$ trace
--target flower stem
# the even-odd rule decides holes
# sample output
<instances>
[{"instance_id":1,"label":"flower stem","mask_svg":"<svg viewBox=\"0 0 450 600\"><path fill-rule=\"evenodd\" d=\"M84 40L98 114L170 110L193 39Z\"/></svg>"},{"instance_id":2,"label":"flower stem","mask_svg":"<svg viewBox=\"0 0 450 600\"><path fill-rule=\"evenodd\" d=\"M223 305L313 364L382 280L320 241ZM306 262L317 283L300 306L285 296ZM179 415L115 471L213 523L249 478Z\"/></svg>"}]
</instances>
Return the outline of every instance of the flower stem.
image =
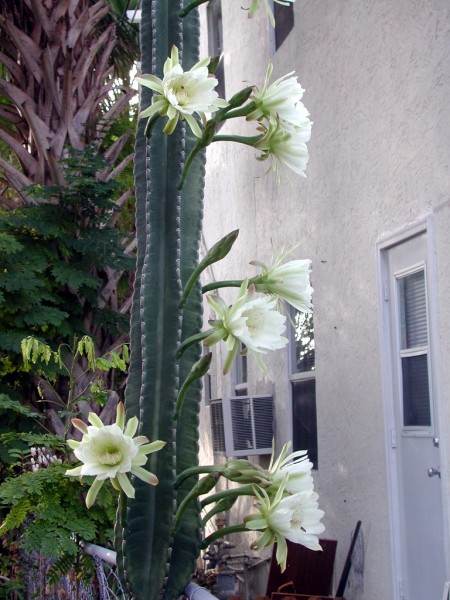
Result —
<instances>
[{"instance_id":1,"label":"flower stem","mask_svg":"<svg viewBox=\"0 0 450 600\"><path fill-rule=\"evenodd\" d=\"M184 401L187 391L192 383L206 374L210 365L212 357L212 353L203 356L193 365L191 370L181 387L178 393L176 401L176 406L174 416L174 420L178 419L183 406Z\"/></svg>"},{"instance_id":2,"label":"flower stem","mask_svg":"<svg viewBox=\"0 0 450 600\"><path fill-rule=\"evenodd\" d=\"M211 142L213 138L217 124L212 119L206 125L202 136L192 150L188 156L185 162L183 169L181 173L178 189L182 190L184 186L187 175L192 164L196 156L200 151L208 146Z\"/></svg>"},{"instance_id":3,"label":"flower stem","mask_svg":"<svg viewBox=\"0 0 450 600\"><path fill-rule=\"evenodd\" d=\"M200 548L203 549L207 548L208 546L216 540L230 534L248 531L244 524L235 525L222 528L216 531L210 535L206 537L200 545Z\"/></svg>"},{"instance_id":4,"label":"flower stem","mask_svg":"<svg viewBox=\"0 0 450 600\"><path fill-rule=\"evenodd\" d=\"M211 291L222 288L229 287L241 287L243 280L226 280L222 281L212 282L202 287L202 293L204 294Z\"/></svg>"},{"instance_id":5,"label":"flower stem","mask_svg":"<svg viewBox=\"0 0 450 600\"><path fill-rule=\"evenodd\" d=\"M254 147L256 143L260 141L263 137L263 135L254 136L250 136L246 137L247 136L225 135L217 135L212 138L211 142L228 141L240 143Z\"/></svg>"},{"instance_id":6,"label":"flower stem","mask_svg":"<svg viewBox=\"0 0 450 600\"><path fill-rule=\"evenodd\" d=\"M208 474L197 483L192 489L183 499L179 505L176 513L172 527L172 534L177 532L186 509L189 504L199 496L209 492L216 484L221 475L216 471Z\"/></svg>"},{"instance_id":7,"label":"flower stem","mask_svg":"<svg viewBox=\"0 0 450 600\"><path fill-rule=\"evenodd\" d=\"M221 467L220 465L211 465L207 466L194 466L186 469L178 475L174 483L175 490L185 479L189 477L196 476L207 473L212 473L220 471Z\"/></svg>"},{"instance_id":8,"label":"flower stem","mask_svg":"<svg viewBox=\"0 0 450 600\"><path fill-rule=\"evenodd\" d=\"M201 507L203 508L209 504L218 501L231 495L233 496L250 495L254 495L254 485L250 484L234 489L230 489L210 495L201 502Z\"/></svg>"},{"instance_id":9,"label":"flower stem","mask_svg":"<svg viewBox=\"0 0 450 600\"><path fill-rule=\"evenodd\" d=\"M203 271L209 266L222 259L228 254L237 238L239 230L235 230L225 236L215 244L212 247L198 265L191 275L184 289L182 298L180 302L180 308L183 308L195 283L198 279Z\"/></svg>"},{"instance_id":10,"label":"flower stem","mask_svg":"<svg viewBox=\"0 0 450 600\"><path fill-rule=\"evenodd\" d=\"M239 109L233 110L231 110L224 114L221 120L223 121L228 119L241 117L245 117L249 114L256 108L256 103L252 102L247 105Z\"/></svg>"},{"instance_id":11,"label":"flower stem","mask_svg":"<svg viewBox=\"0 0 450 600\"><path fill-rule=\"evenodd\" d=\"M187 349L193 345L202 341L212 334L214 330L210 329L191 336L183 341L178 347L176 355L177 359L179 359Z\"/></svg>"},{"instance_id":12,"label":"flower stem","mask_svg":"<svg viewBox=\"0 0 450 600\"><path fill-rule=\"evenodd\" d=\"M180 17L183 18L187 16L191 11L202 4L207 2L209 0L193 0L192 2L185 7L183 9L179 14Z\"/></svg>"}]
</instances>

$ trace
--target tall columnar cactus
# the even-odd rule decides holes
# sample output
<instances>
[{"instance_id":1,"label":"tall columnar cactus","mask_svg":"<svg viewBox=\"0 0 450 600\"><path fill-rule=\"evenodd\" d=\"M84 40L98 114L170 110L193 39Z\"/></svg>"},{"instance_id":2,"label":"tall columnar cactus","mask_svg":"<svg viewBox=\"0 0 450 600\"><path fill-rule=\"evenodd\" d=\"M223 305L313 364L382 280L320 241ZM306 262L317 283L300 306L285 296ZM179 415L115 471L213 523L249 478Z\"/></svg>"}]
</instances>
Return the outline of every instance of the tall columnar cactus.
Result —
<instances>
[{"instance_id":1,"label":"tall columnar cactus","mask_svg":"<svg viewBox=\"0 0 450 600\"><path fill-rule=\"evenodd\" d=\"M122 403L118 405L116 423L106 427L95 413L88 414L89 426L76 417L71 423L83 434L82 439L67 442L83 464L65 472L69 476L96 475L85 499L90 507L107 477L120 494L116 526L116 543L119 574L128 597L139 600L172 600L181 594L193 572L199 548L205 548L219 536L242 531L260 531L255 548L277 544L276 558L282 569L286 569L287 539L319 551L318 534L323 531L322 516L305 449L288 454L289 443L284 445L278 458L273 455L268 470L241 458L220 465L198 466L198 417L200 401L200 379L208 370L211 354L200 357L199 341L207 347L225 340L228 353L222 369L228 371L242 342L264 372L268 372L259 354L284 347L289 342L284 335L286 317L275 308L285 302L304 312L311 312L310 260L283 261L289 252L282 252L270 266L254 261L263 271L250 279L211 282L202 292L238 286L237 299L230 307L217 293L207 299L217 318L209 320L210 329L202 332L202 302L198 279L203 270L228 254L239 232L233 231L214 244L198 264L198 254L202 220L205 148L215 141L234 141L257 148L260 160L270 160L277 176L286 166L303 175L308 158L307 146L312 126L301 100L303 90L291 73L269 84L272 68L269 64L263 88L248 86L226 101L213 90L218 81L209 75L217 61L198 57L199 35L197 6L207 0L194 0L184 8L181 0L142 0L142 72L138 79L143 86L135 162L137 241L137 267L131 327L131 358L126 397L127 423ZM216 513L229 510L241 495L253 496L255 513L246 516L241 524L230 525L201 540L200 530ZM219 123L236 117L257 122L257 136L216 135ZM199 498L212 490L220 476L240 485L203 498L199 506ZM199 507L208 511L201 522ZM205 113L215 113L208 121Z\"/></svg>"},{"instance_id":2,"label":"tall columnar cactus","mask_svg":"<svg viewBox=\"0 0 450 600\"><path fill-rule=\"evenodd\" d=\"M214 244L199 264L198 255L202 221L205 149L213 141L235 141L257 148L261 160L269 159L279 179L279 166L303 174L308 158L306 143L310 134L309 113L300 101L303 90L291 73L270 84L271 65L262 90L249 85L225 102L213 89L218 80L209 77L207 66L215 68L209 58L198 61L199 33L197 6L207 0L194 0L183 9L183 0L142 0L142 72L137 80L143 85L135 161L137 241L137 267L131 327L131 360L126 396L127 427L120 404L115 425L106 430L96 415L89 415L91 429L77 419L73 424L83 432L82 442L71 442L82 461L85 455L90 463L67 472L71 475L98 475L85 502L92 503L105 477L110 477L115 488L121 490L116 526L116 541L119 575L131 598L139 600L171 600L181 595L194 569L198 550L226 533L254 530L262 532L255 547L277 543L277 559L283 570L286 566L287 539L320 550L317 534L324 530L310 471L312 466L303 449L288 456L288 443L267 471L244 460L232 460L222 465L198 466L198 417L200 401L200 377L207 371L211 355L200 358L199 340L208 347L225 339L228 352L223 371L228 371L241 343L254 355L263 372L267 369L258 354L284 347L288 340L282 335L286 318L276 310L277 303L288 302L299 310L310 312L312 289L309 285L309 260L284 262L286 251L270 267L254 262L263 272L250 279L214 282L202 291L229 286L240 288L236 302L229 307L218 294L207 298L218 318L210 320L211 329L202 332L202 301L198 278L203 269L226 256L238 235L235 230ZM217 513L229 509L241 494L256 497L256 513L201 540L199 528ZM243 117L258 122L257 135L250 137L215 134L221 121ZM208 513L201 522L198 498L211 490L220 476L242 485L201 500ZM141 468L149 453L149 471ZM215 113L206 123L205 111ZM193 113L201 116L201 127ZM133 437L139 422L138 437Z\"/></svg>"},{"instance_id":3,"label":"tall columnar cactus","mask_svg":"<svg viewBox=\"0 0 450 600\"><path fill-rule=\"evenodd\" d=\"M144 600L160 597L161 593L168 599L177 597L188 582L194 568L200 539L200 519L196 504L192 504L179 530L174 535L172 529L176 507L193 484L192 479L175 491L174 482L177 473L198 463L198 416L200 397L200 384L192 385L184 402L181 415L175 428L174 411L179 382L183 381L200 354L199 346L192 346L178 362L175 354L180 340L197 333L201 326L201 293L197 286L182 311L179 307L182 289L197 263L201 227L204 177L204 156L199 152L182 193L177 189L185 158L195 143L194 135L179 124L172 136L164 135L161 120L154 126L150 139L145 136L145 122L141 121L137 136L135 164L136 191L137 267L131 329L131 360L126 395L127 417L138 416L140 424L139 434L168 442L163 450L152 455L149 469L158 475L159 483L155 488L135 478L133 482L136 492L135 499L120 498L116 532L119 571L132 597ZM160 74L174 44L179 48L182 67L189 69L198 59L199 35L198 15L195 10L182 20L179 15L183 4L181 0L142 0L141 44L143 72ZM151 91L143 88L141 108L150 105Z\"/></svg>"}]
</instances>

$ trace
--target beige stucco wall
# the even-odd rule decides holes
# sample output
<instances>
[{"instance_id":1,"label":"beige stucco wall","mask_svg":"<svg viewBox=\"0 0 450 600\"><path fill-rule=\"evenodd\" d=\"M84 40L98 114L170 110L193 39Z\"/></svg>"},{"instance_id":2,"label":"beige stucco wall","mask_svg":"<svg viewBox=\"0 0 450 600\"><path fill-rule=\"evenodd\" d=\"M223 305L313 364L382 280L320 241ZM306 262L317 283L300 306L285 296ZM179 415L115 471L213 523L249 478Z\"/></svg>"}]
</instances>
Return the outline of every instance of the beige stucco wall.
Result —
<instances>
[{"instance_id":1,"label":"beige stucco wall","mask_svg":"<svg viewBox=\"0 0 450 600\"><path fill-rule=\"evenodd\" d=\"M226 233L239 227L240 236L228 259L213 268L216 280L256 273L248 264L253 259L269 262L271 240L276 249L300 244L293 256L313 259L314 306L319 450L320 468L316 478L328 536L338 538L337 574L341 572L352 531L358 518L363 522L365 545L364 591L353 597L374 600L392 598L390 530L380 351L376 242L421 219L433 214L439 298L436 306L442 334L438 344L442 368L441 395L443 449L449 445L450 401L449 336L450 254L449 156L450 116L448 101L450 94L450 6L446 0L297 0L295 4L295 28L277 53L271 57L270 29L263 11L251 22L235 0L223 0L223 10L226 84L228 97L247 82L261 86L268 60L273 60L275 77L295 69L305 90L304 101L314 122L306 180L291 174L292 185L285 180L277 186L272 175L263 176L267 165L256 162L252 148L226 142L209 147L205 204L205 242L208 247ZM249 392L262 392L273 385L277 406L276 430L278 446L291 437L287 352L268 356L269 380L265 379L250 359ZM216 395L230 392L230 383L216 378ZM221 132L247 132L245 125L227 123Z\"/></svg>"}]
</instances>

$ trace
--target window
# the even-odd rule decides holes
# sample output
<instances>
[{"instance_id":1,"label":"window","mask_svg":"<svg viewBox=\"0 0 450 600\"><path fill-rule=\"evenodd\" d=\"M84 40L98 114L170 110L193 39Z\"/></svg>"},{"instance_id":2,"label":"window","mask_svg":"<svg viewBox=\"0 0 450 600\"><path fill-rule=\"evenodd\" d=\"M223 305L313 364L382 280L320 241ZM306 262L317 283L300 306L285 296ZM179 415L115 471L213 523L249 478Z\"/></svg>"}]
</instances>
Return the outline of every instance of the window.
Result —
<instances>
[{"instance_id":1,"label":"window","mask_svg":"<svg viewBox=\"0 0 450 600\"><path fill-rule=\"evenodd\" d=\"M307 314L292 310L291 315L292 322L291 333L291 377L292 410L293 428L293 451L306 449L315 469L318 468L317 419L316 410L315 361L314 329L312 313Z\"/></svg>"},{"instance_id":2,"label":"window","mask_svg":"<svg viewBox=\"0 0 450 600\"><path fill-rule=\"evenodd\" d=\"M222 399L212 400L210 404L211 418L211 427L213 451L215 453L225 453L225 436L224 425L223 408Z\"/></svg>"},{"instance_id":3,"label":"window","mask_svg":"<svg viewBox=\"0 0 450 600\"><path fill-rule=\"evenodd\" d=\"M232 369L232 375L234 388L234 392L236 396L247 396L248 390L248 386L247 382L248 378L247 369L247 359L246 348L244 344L240 343L239 350L234 362Z\"/></svg>"},{"instance_id":4,"label":"window","mask_svg":"<svg viewBox=\"0 0 450 600\"><path fill-rule=\"evenodd\" d=\"M294 12L293 3L287 6L274 3L273 10L274 8L275 26L275 49L278 50L294 26Z\"/></svg>"},{"instance_id":5,"label":"window","mask_svg":"<svg viewBox=\"0 0 450 600\"><path fill-rule=\"evenodd\" d=\"M219 57L223 51L223 39L222 16L222 9L221 0L210 0L207 7L208 46L208 50L211 57ZM225 98L225 78L223 61L220 61L219 65L215 73L215 76L218 81L215 91L218 93L220 98Z\"/></svg>"},{"instance_id":6,"label":"window","mask_svg":"<svg viewBox=\"0 0 450 600\"><path fill-rule=\"evenodd\" d=\"M399 305L400 345L400 356L402 379L403 413L403 424L404 428L430 427L432 424L428 369L428 336L425 270L421 268L416 271L402 276L397 277Z\"/></svg>"},{"instance_id":7,"label":"window","mask_svg":"<svg viewBox=\"0 0 450 600\"><path fill-rule=\"evenodd\" d=\"M212 397L211 388L211 375L209 372L204 376L203 381L203 386L205 405L209 405L211 401Z\"/></svg>"}]
</instances>

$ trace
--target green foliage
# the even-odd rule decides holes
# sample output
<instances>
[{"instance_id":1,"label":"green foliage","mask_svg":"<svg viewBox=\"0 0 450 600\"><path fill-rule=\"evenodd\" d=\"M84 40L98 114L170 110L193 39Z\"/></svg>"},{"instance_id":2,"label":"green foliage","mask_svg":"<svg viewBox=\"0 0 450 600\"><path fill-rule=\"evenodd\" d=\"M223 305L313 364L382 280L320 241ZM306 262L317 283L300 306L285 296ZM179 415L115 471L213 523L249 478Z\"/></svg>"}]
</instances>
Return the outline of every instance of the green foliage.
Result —
<instances>
[{"instance_id":1,"label":"green foliage","mask_svg":"<svg viewBox=\"0 0 450 600\"><path fill-rule=\"evenodd\" d=\"M7 454L9 458L8 462L13 468L15 463L19 464L21 468L26 464L30 464L31 448L41 446L47 449L54 451L59 455L65 456L67 452L67 447L64 439L53 434L9 432L0 434L0 443Z\"/></svg>"},{"instance_id":2,"label":"green foliage","mask_svg":"<svg viewBox=\"0 0 450 600\"><path fill-rule=\"evenodd\" d=\"M74 338L71 345L65 343L61 344L54 351L49 345L33 336L29 336L21 341L22 356L25 370L32 371L37 379L37 389L41 402L50 402L60 420L61 427L65 426L65 434L69 432L71 419L79 414L79 402L93 402L100 406L104 406L108 399L111 390L105 385L105 376L110 377L116 371L126 373L129 356L128 344L119 344L115 349L111 349L104 355L97 358L95 345L93 339L88 336L84 336L80 339ZM8 400L9 405L20 406L20 403ZM17 434L12 437L16 440L21 436ZM63 393L58 392L59 387L63 389Z\"/></svg>"},{"instance_id":3,"label":"green foliage","mask_svg":"<svg viewBox=\"0 0 450 600\"><path fill-rule=\"evenodd\" d=\"M39 361L41 361L48 365L51 359L52 360L61 367L62 365L62 361L60 353L52 351L49 345L41 342L32 336L29 336L21 340L21 349L25 370L29 371L31 367L31 363L35 364Z\"/></svg>"},{"instance_id":4,"label":"green foliage","mask_svg":"<svg viewBox=\"0 0 450 600\"><path fill-rule=\"evenodd\" d=\"M56 585L60 580L64 576L71 571L73 571L77 580L89 582L94 572L94 565L92 557L88 555L79 553L75 561L73 556L68 553L64 553L60 557L52 566L47 573L47 582L51 585Z\"/></svg>"},{"instance_id":5,"label":"green foliage","mask_svg":"<svg viewBox=\"0 0 450 600\"><path fill-rule=\"evenodd\" d=\"M38 203L11 211L0 210L0 336L0 352L20 352L20 342L31 331L38 335L44 334L49 341L71 338L76 333L85 334L84 322L88 314L110 333L126 330L126 320L106 305L99 309L99 292L106 279L108 269L121 271L133 269L133 260L123 254L122 246L123 234L114 227L116 209L114 202L121 192L121 186L114 181L103 180L99 175L106 166L105 160L91 147L81 152L72 151L64 163L67 186L32 186L27 191Z\"/></svg>"},{"instance_id":6,"label":"green foliage","mask_svg":"<svg viewBox=\"0 0 450 600\"><path fill-rule=\"evenodd\" d=\"M33 411L19 402L20 401L15 400L4 394L0 393L0 411L11 411L26 417L33 418L31 419L41 418L40 414Z\"/></svg>"},{"instance_id":7,"label":"green foliage","mask_svg":"<svg viewBox=\"0 0 450 600\"><path fill-rule=\"evenodd\" d=\"M115 512L116 494L108 484L104 485L98 496L96 505L89 510L85 506L80 494L80 482L63 476L68 466L60 463L54 463L46 468L40 468L35 471L27 471L18 476L9 478L0 485L0 503L7 507L8 512L0 527L0 536L17 529L20 533L19 546L28 552L39 551L48 557L60 557L63 553L74 558L80 551L78 540L91 541L101 544L111 544L112 528ZM87 491L90 480L81 491Z\"/></svg>"},{"instance_id":8,"label":"green foliage","mask_svg":"<svg viewBox=\"0 0 450 600\"><path fill-rule=\"evenodd\" d=\"M23 404L18 400L0 392L0 481L2 481L11 465L18 461L23 455L29 451L29 447L34 443L27 444L26 435L31 436L35 435L33 431L37 422L42 416ZM18 434L15 432L22 429L27 430L29 434Z\"/></svg>"},{"instance_id":9,"label":"green foliage","mask_svg":"<svg viewBox=\"0 0 450 600\"><path fill-rule=\"evenodd\" d=\"M112 545L113 525L115 515L117 494L107 481L100 491L95 506L88 510L85 505L84 497L93 481L92 477L80 481L65 477L70 450L64 439L53 434L33 431L33 425L39 421L41 416L15 399L0 393L0 410L7 415L15 415L28 423L27 432L0 430L0 448L6 456L0 487L0 541L11 553L11 548L17 545L28 554L36 553L47 558L57 558L49 573L49 582L53 582L70 571L77 582L81 579L88 581L93 572L91 559L84 556L80 541L89 541L108 546ZM77 414L76 402L93 398L99 400L104 391L99 380L85 376L115 369L126 370L128 358L128 345L121 345L104 357L97 358L93 340L88 336L73 340L72 346L61 344L55 351L46 343L28 335L22 342L21 346L26 368L37 374L56 392L48 378L48 365L52 366L59 370L59 377L65 382L67 396L59 398L63 409L57 412L66 423L67 432L71 417ZM84 361L84 369L79 370L80 358ZM84 384L78 386L80 378Z\"/></svg>"},{"instance_id":10,"label":"green foliage","mask_svg":"<svg viewBox=\"0 0 450 600\"><path fill-rule=\"evenodd\" d=\"M24 596L22 592L23 590L23 584L16 579L9 579L3 580L3 578L0 582L0 599L13 600L11 599L23 600Z\"/></svg>"}]
</instances>

